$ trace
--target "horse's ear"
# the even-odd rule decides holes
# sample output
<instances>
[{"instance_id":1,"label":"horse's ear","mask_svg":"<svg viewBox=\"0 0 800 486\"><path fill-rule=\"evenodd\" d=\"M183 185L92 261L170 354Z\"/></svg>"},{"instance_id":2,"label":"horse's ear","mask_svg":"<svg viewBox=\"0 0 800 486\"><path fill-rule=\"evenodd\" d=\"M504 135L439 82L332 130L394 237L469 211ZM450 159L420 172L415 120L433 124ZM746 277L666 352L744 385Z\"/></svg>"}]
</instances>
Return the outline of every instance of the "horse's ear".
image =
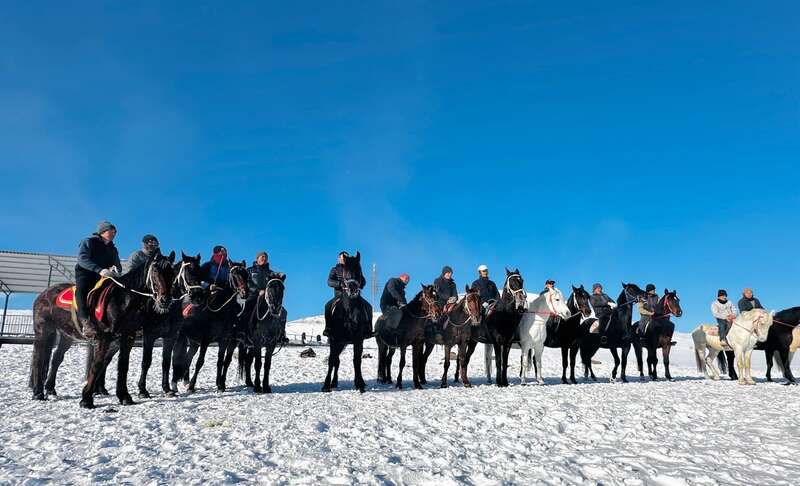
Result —
<instances>
[{"instance_id":1,"label":"horse's ear","mask_svg":"<svg viewBox=\"0 0 800 486\"><path fill-rule=\"evenodd\" d=\"M506 266L505 269L507 276L510 276L512 273Z\"/></svg>"},{"instance_id":2,"label":"horse's ear","mask_svg":"<svg viewBox=\"0 0 800 486\"><path fill-rule=\"evenodd\" d=\"M422 283L420 284L423 291L427 290L427 288L425 284Z\"/></svg>"},{"instance_id":3,"label":"horse's ear","mask_svg":"<svg viewBox=\"0 0 800 486\"><path fill-rule=\"evenodd\" d=\"M196 257L196 259L198 260L198 264L201 260L201 255L199 252Z\"/></svg>"},{"instance_id":4,"label":"horse's ear","mask_svg":"<svg viewBox=\"0 0 800 486\"><path fill-rule=\"evenodd\" d=\"M243 259L241 262L241 266L245 268L247 268L246 261Z\"/></svg>"},{"instance_id":5,"label":"horse's ear","mask_svg":"<svg viewBox=\"0 0 800 486\"><path fill-rule=\"evenodd\" d=\"M285 282L286 278L286 274L281 274L280 276L280 280L283 282Z\"/></svg>"},{"instance_id":6,"label":"horse's ear","mask_svg":"<svg viewBox=\"0 0 800 486\"><path fill-rule=\"evenodd\" d=\"M584 286L582 283L580 287L581 290L585 290L584 287Z\"/></svg>"},{"instance_id":7,"label":"horse's ear","mask_svg":"<svg viewBox=\"0 0 800 486\"><path fill-rule=\"evenodd\" d=\"M669 294L670 293L668 288L665 288L664 291L665 295Z\"/></svg>"},{"instance_id":8,"label":"horse's ear","mask_svg":"<svg viewBox=\"0 0 800 486\"><path fill-rule=\"evenodd\" d=\"M516 274L520 274L520 272L518 268L516 268L514 272Z\"/></svg>"},{"instance_id":9,"label":"horse's ear","mask_svg":"<svg viewBox=\"0 0 800 486\"><path fill-rule=\"evenodd\" d=\"M627 284L623 282L622 281L622 286L623 288L627 287Z\"/></svg>"},{"instance_id":10,"label":"horse's ear","mask_svg":"<svg viewBox=\"0 0 800 486\"><path fill-rule=\"evenodd\" d=\"M468 293L469 293L471 289L470 288L468 284L465 284L465 292Z\"/></svg>"},{"instance_id":11,"label":"horse's ear","mask_svg":"<svg viewBox=\"0 0 800 486\"><path fill-rule=\"evenodd\" d=\"M360 262L361 258L360 251L357 251L355 257L356 261Z\"/></svg>"},{"instance_id":12,"label":"horse's ear","mask_svg":"<svg viewBox=\"0 0 800 486\"><path fill-rule=\"evenodd\" d=\"M171 251L171 252L168 257L168 260L171 262L169 263L174 263L175 259L176 256L175 251Z\"/></svg>"},{"instance_id":13,"label":"horse's ear","mask_svg":"<svg viewBox=\"0 0 800 486\"><path fill-rule=\"evenodd\" d=\"M578 288L577 288L573 285L571 285L573 292L575 292L579 290Z\"/></svg>"},{"instance_id":14,"label":"horse's ear","mask_svg":"<svg viewBox=\"0 0 800 486\"><path fill-rule=\"evenodd\" d=\"M181 255L181 259L185 261L187 257L187 256L182 250Z\"/></svg>"}]
</instances>

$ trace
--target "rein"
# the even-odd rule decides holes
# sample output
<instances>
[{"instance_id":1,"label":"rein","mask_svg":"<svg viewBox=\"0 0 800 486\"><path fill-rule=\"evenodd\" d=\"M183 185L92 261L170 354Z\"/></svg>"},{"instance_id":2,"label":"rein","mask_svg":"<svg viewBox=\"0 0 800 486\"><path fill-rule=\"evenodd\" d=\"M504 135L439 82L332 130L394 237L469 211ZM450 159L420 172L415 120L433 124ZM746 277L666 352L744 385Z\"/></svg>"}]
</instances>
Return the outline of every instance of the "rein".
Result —
<instances>
[{"instance_id":1,"label":"rein","mask_svg":"<svg viewBox=\"0 0 800 486\"><path fill-rule=\"evenodd\" d=\"M259 312L258 310L260 305L261 299L257 299L255 310L255 316L258 321L263 321L270 313L274 317L279 317L282 309L283 311L283 306L278 307L276 312L271 312L271 309L273 306L270 300L268 289L272 282L279 282L283 285L283 281L279 279L273 278L267 282L266 287L264 294L264 300L267 304L267 309L263 315L264 316L259 316Z\"/></svg>"},{"instance_id":2,"label":"rein","mask_svg":"<svg viewBox=\"0 0 800 486\"><path fill-rule=\"evenodd\" d=\"M457 310L462 305L468 317L463 324L457 324L451 320L449 312L447 315L447 321L443 327L448 327L446 326L451 325L456 328L459 329L464 327L471 322L476 322L476 317L472 313L469 308L466 295L465 297L457 306L453 308L453 311Z\"/></svg>"},{"instance_id":3,"label":"rein","mask_svg":"<svg viewBox=\"0 0 800 486\"><path fill-rule=\"evenodd\" d=\"M205 308L211 312L216 313L220 311L226 307L231 301L239 295L241 288L236 288L238 289L232 290L232 294L230 298L218 308L216 310L211 308L210 299L206 304ZM240 265L232 265L229 270L229 283L234 283L234 277L233 270L242 266ZM241 316L241 315L244 310L244 306L241 311L237 314L237 317Z\"/></svg>"},{"instance_id":4,"label":"rein","mask_svg":"<svg viewBox=\"0 0 800 486\"><path fill-rule=\"evenodd\" d=\"M181 266L176 279L180 285L182 285L186 292L178 298L173 298L174 301L182 300L189 295L190 291L196 289L203 289L202 285L189 285L185 273L185 267L191 264L188 262L181 262Z\"/></svg>"},{"instance_id":5,"label":"rein","mask_svg":"<svg viewBox=\"0 0 800 486\"><path fill-rule=\"evenodd\" d=\"M145 285L150 285L151 293L142 292L132 288L129 288L125 285L116 279L112 276L105 277L107 278L116 285L125 290L136 294L150 298L157 302L158 296L156 293L155 284L152 276L153 268L157 262L153 261L149 266Z\"/></svg>"},{"instance_id":6,"label":"rein","mask_svg":"<svg viewBox=\"0 0 800 486\"><path fill-rule=\"evenodd\" d=\"M425 319L434 321L438 318L435 314L435 301L431 298L427 298L423 292L422 298L422 302L428 310L428 314L423 316L417 316L406 306L407 311L413 318L420 319Z\"/></svg>"}]
</instances>

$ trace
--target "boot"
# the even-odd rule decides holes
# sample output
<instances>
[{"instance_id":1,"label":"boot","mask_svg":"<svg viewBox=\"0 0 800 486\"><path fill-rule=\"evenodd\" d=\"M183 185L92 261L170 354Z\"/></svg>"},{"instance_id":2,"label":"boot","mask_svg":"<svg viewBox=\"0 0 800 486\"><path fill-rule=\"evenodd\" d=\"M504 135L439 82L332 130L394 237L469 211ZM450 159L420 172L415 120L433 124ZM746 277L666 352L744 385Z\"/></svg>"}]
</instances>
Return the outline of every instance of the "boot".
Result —
<instances>
[{"instance_id":1,"label":"boot","mask_svg":"<svg viewBox=\"0 0 800 486\"><path fill-rule=\"evenodd\" d=\"M330 329L329 330L329 325L326 323L325 327L322 334L323 334L323 336L329 337Z\"/></svg>"},{"instance_id":2,"label":"boot","mask_svg":"<svg viewBox=\"0 0 800 486\"><path fill-rule=\"evenodd\" d=\"M82 333L88 340L93 340L96 338L97 330L95 325L89 318L83 317L79 317L78 320L81 327Z\"/></svg>"}]
</instances>

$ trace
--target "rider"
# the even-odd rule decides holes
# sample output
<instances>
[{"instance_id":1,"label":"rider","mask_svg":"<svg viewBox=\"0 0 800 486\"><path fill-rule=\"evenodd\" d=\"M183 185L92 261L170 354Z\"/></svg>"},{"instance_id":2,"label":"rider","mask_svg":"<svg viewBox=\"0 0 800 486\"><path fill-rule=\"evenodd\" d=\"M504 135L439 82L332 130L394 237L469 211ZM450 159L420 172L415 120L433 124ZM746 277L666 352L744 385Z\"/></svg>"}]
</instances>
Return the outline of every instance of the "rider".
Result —
<instances>
[{"instance_id":1,"label":"rider","mask_svg":"<svg viewBox=\"0 0 800 486\"><path fill-rule=\"evenodd\" d=\"M556 282L552 279L548 279L545 283L545 286L541 294L547 293L553 289Z\"/></svg>"},{"instance_id":2,"label":"rider","mask_svg":"<svg viewBox=\"0 0 800 486\"><path fill-rule=\"evenodd\" d=\"M639 328L638 329L640 335L644 336L650 323L655 315L655 311L659 300L659 297L656 291L656 288L654 284L647 284L646 291L645 300L637 303L637 308L639 312L640 316Z\"/></svg>"},{"instance_id":3,"label":"rider","mask_svg":"<svg viewBox=\"0 0 800 486\"><path fill-rule=\"evenodd\" d=\"M456 302L458 298L457 286L452 277L454 272L450 266L444 266L440 276L434 280L433 285L438 297L437 303L440 307L444 307L445 304L451 304Z\"/></svg>"},{"instance_id":4,"label":"rider","mask_svg":"<svg viewBox=\"0 0 800 486\"><path fill-rule=\"evenodd\" d=\"M242 315L249 316L258 298L262 298L265 295L268 282L274 279L282 279L286 277L284 273L271 270L269 262L269 257L266 251L260 251L256 254L256 258L252 266L247 269L249 276L248 285L249 295L245 303L245 310Z\"/></svg>"},{"instance_id":5,"label":"rider","mask_svg":"<svg viewBox=\"0 0 800 486\"><path fill-rule=\"evenodd\" d=\"M610 317L617 305L615 301L603 292L603 286L599 283L594 283L592 293L590 297L590 303L595 313L595 317L600 321L608 317Z\"/></svg>"},{"instance_id":6,"label":"rider","mask_svg":"<svg viewBox=\"0 0 800 486\"><path fill-rule=\"evenodd\" d=\"M211 260L202 265L200 270L203 285L213 291L218 287L225 288L229 288L229 279L230 263L228 257L227 249L223 245L218 245L213 248Z\"/></svg>"},{"instance_id":7,"label":"rider","mask_svg":"<svg viewBox=\"0 0 800 486\"><path fill-rule=\"evenodd\" d=\"M341 297L341 296L346 284L344 276L345 266L345 257L349 257L349 253L345 251L341 251L338 256L338 262L335 266L331 268L327 281L328 286L334 290L334 298L327 302L325 306L326 314L336 300ZM366 284L366 280L362 274L359 283L359 289L363 289ZM329 336L329 330L327 319L323 334L325 336Z\"/></svg>"},{"instance_id":8,"label":"rider","mask_svg":"<svg viewBox=\"0 0 800 486\"><path fill-rule=\"evenodd\" d=\"M718 296L717 300L713 301L711 305L711 311L718 324L719 332L719 338L722 345L727 345L727 334L729 329L736 317L736 310L728 299L727 291L721 288L718 292Z\"/></svg>"},{"instance_id":9,"label":"rider","mask_svg":"<svg viewBox=\"0 0 800 486\"><path fill-rule=\"evenodd\" d=\"M117 232L116 227L108 221L99 222L96 232L80 242L77 262L75 269L76 288L74 297L77 307L77 316L84 335L87 339L92 339L96 336L97 330L96 323L89 318L86 299L89 293L101 277L106 277L118 274L121 267L118 251L113 242Z\"/></svg>"},{"instance_id":10,"label":"rider","mask_svg":"<svg viewBox=\"0 0 800 486\"><path fill-rule=\"evenodd\" d=\"M160 247L158 239L154 235L148 234L142 238L142 248L133 252L128 259L128 273L145 264L155 255L160 251Z\"/></svg>"},{"instance_id":11,"label":"rider","mask_svg":"<svg viewBox=\"0 0 800 486\"><path fill-rule=\"evenodd\" d=\"M489 279L489 270L487 266L482 264L478 268L479 278L472 283L472 288L478 288L480 300L484 314L485 314L489 306L500 299L500 294L495 283Z\"/></svg>"},{"instance_id":12,"label":"rider","mask_svg":"<svg viewBox=\"0 0 800 486\"><path fill-rule=\"evenodd\" d=\"M745 288L743 292L743 298L739 300L738 304L738 308L740 312L749 311L755 309L763 309L759 299L755 298L753 292L751 288Z\"/></svg>"},{"instance_id":13,"label":"rider","mask_svg":"<svg viewBox=\"0 0 800 486\"><path fill-rule=\"evenodd\" d=\"M408 273L401 273L398 277L389 279L386 283L380 301L380 305L381 311L386 317L387 328L394 332L398 329L402 315L402 309L407 303L405 289L410 279Z\"/></svg>"}]
</instances>

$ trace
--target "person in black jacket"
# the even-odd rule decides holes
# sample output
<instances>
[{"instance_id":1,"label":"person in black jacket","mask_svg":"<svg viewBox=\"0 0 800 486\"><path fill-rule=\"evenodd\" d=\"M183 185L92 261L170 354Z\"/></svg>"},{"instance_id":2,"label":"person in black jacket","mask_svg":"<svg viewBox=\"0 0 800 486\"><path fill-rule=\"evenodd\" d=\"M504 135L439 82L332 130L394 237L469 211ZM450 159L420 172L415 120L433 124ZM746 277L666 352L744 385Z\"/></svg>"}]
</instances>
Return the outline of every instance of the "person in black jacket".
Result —
<instances>
[{"instance_id":1,"label":"person in black jacket","mask_svg":"<svg viewBox=\"0 0 800 486\"><path fill-rule=\"evenodd\" d=\"M453 271L450 266L444 266L440 276L434 280L433 284L436 292L439 298L437 302L442 308L445 304L457 302L458 297L457 286L452 277Z\"/></svg>"},{"instance_id":2,"label":"person in black jacket","mask_svg":"<svg viewBox=\"0 0 800 486\"><path fill-rule=\"evenodd\" d=\"M387 328L393 331L398 329L402 315L402 309L407 303L405 289L410 279L409 274L403 273L396 278L391 278L386 282L383 293L380 300L380 306L382 314L386 317Z\"/></svg>"},{"instance_id":3,"label":"person in black jacket","mask_svg":"<svg viewBox=\"0 0 800 486\"><path fill-rule=\"evenodd\" d=\"M755 298L752 289L746 287L743 292L743 298L738 301L738 308L740 312L744 312L749 311L755 309L763 309L762 305L759 300L760 299Z\"/></svg>"},{"instance_id":4,"label":"person in black jacket","mask_svg":"<svg viewBox=\"0 0 800 486\"><path fill-rule=\"evenodd\" d=\"M242 315L250 318L257 299L263 298L269 281L275 279L284 279L286 275L281 272L271 270L268 258L268 254L264 251L259 251L252 266L247 269L249 275L248 286L249 292Z\"/></svg>"},{"instance_id":5,"label":"person in black jacket","mask_svg":"<svg viewBox=\"0 0 800 486\"><path fill-rule=\"evenodd\" d=\"M344 258L350 255L345 251L341 251L338 256L338 262L335 266L331 268L327 281L327 285L333 289L334 293L334 297L325 304L325 313L327 314L336 300L341 297L346 284L344 277L344 273L345 269L344 265L345 261ZM362 274L359 283L359 288L363 290L366 284L366 280ZM327 319L323 334L325 336L329 336L329 330Z\"/></svg>"},{"instance_id":6,"label":"person in black jacket","mask_svg":"<svg viewBox=\"0 0 800 486\"><path fill-rule=\"evenodd\" d=\"M480 265L478 268L479 278L472 283L472 287L478 289L481 303L485 310L492 303L500 299L500 294L496 285L493 281L489 279L489 268L485 265Z\"/></svg>"},{"instance_id":7,"label":"person in black jacket","mask_svg":"<svg viewBox=\"0 0 800 486\"><path fill-rule=\"evenodd\" d=\"M160 251L160 247L158 239L149 233L142 238L142 248L133 252L128 259L128 267L127 271L128 273L147 263L150 259Z\"/></svg>"},{"instance_id":8,"label":"person in black jacket","mask_svg":"<svg viewBox=\"0 0 800 486\"><path fill-rule=\"evenodd\" d=\"M97 232L84 239L80 242L77 263L75 267L75 274L76 284L75 299L77 307L77 316L85 337L92 340L96 336L97 330L96 323L90 319L86 301L88 294L101 278L119 274L121 267L118 251L113 242L117 232L116 227L108 221L103 221L98 225Z\"/></svg>"},{"instance_id":9,"label":"person in black jacket","mask_svg":"<svg viewBox=\"0 0 800 486\"><path fill-rule=\"evenodd\" d=\"M592 294L590 297L590 303L597 319L602 322L612 314L617 305L615 301L603 292L602 284L596 283L593 286Z\"/></svg>"}]
</instances>

